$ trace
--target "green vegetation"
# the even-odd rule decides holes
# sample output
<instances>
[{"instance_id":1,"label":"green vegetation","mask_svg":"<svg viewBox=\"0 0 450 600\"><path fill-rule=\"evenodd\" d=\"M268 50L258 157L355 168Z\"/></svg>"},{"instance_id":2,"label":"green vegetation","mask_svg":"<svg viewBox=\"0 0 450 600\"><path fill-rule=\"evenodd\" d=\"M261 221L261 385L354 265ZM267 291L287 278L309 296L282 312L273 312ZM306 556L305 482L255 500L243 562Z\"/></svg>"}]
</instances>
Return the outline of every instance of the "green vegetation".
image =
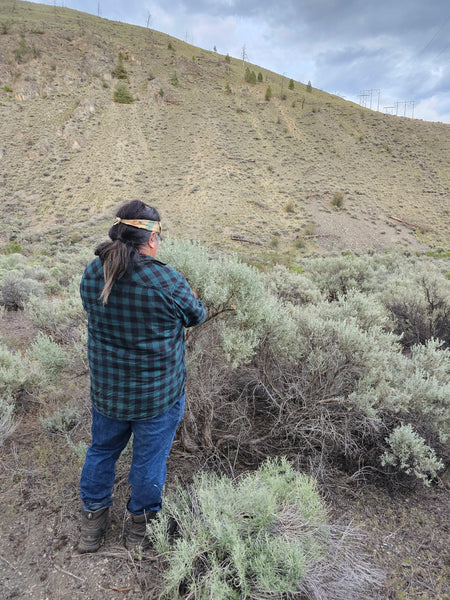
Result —
<instances>
[{"instance_id":1,"label":"green vegetation","mask_svg":"<svg viewBox=\"0 0 450 600\"><path fill-rule=\"evenodd\" d=\"M228 82L227 83L225 87L225 91L227 94L231 94L232 92L231 88Z\"/></svg>"},{"instance_id":2,"label":"green vegetation","mask_svg":"<svg viewBox=\"0 0 450 600\"><path fill-rule=\"evenodd\" d=\"M257 80L255 72L250 70L248 66L245 71L244 78L246 82L254 85L255 83L256 85L256 80Z\"/></svg>"},{"instance_id":3,"label":"green vegetation","mask_svg":"<svg viewBox=\"0 0 450 600\"><path fill-rule=\"evenodd\" d=\"M79 409L68 406L64 406L57 410L51 415L41 417L40 422L45 430L51 433L64 433L73 429L81 417Z\"/></svg>"},{"instance_id":4,"label":"green vegetation","mask_svg":"<svg viewBox=\"0 0 450 600\"><path fill-rule=\"evenodd\" d=\"M450 285L443 271L423 260L389 255L359 258L352 255L303 261L304 273L297 274L277 265L266 278L250 267L231 259L224 259L218 262L208 260L206 250L200 247L167 242L164 247L164 260L180 269L199 293L208 307L216 339L232 366L240 368L240 377L246 380L247 364L252 364L247 375L257 388L267 390L265 419L273 449L279 439L280 449L308 440L309 452L314 456L317 448L323 460L340 464L344 456L346 468L358 470L364 463L382 470L381 455L385 452L393 454L388 435L408 423L440 460L438 439L446 444L450 420L450 412L445 399L450 392L448 376L450 367L449 351L443 344L449 342L450 320ZM403 294L411 289L411 298L406 299L404 309L421 324L422 338L407 354L402 348L411 348L409 336L400 337L402 322L398 317L393 298ZM215 403L214 418L234 423L232 414L225 417L222 411L230 408L217 377L207 384L208 377L195 366L194 374L202 380L202 396L224 398L223 406ZM191 337L195 365L202 362L206 340L196 331ZM414 474L428 481L433 478L434 472L418 454ZM385 469L385 476L412 475L400 462ZM443 316L437 328L437 317L430 310L440 298L438 313ZM199 397L199 404L191 403L193 412L205 410ZM243 432L238 427L229 438L242 439ZM418 301L423 302L424 312L417 312ZM420 292L424 276L429 285ZM416 450L423 456L423 448L416 444ZM381 450L375 459L374 448ZM441 341L432 338L438 332Z\"/></svg>"},{"instance_id":5,"label":"green vegetation","mask_svg":"<svg viewBox=\"0 0 450 600\"><path fill-rule=\"evenodd\" d=\"M286 213L291 214L295 212L295 205L293 201L291 200L289 200L285 206L284 208L286 212Z\"/></svg>"},{"instance_id":6,"label":"green vegetation","mask_svg":"<svg viewBox=\"0 0 450 600\"><path fill-rule=\"evenodd\" d=\"M362 555L350 558L349 547L344 535L330 527L324 505L318 494L312 479L296 472L285 459L264 462L256 472L245 475L235 482L224 476L218 477L214 473L198 475L188 490L178 488L167 498L164 516L156 526L151 528L151 534L156 550L165 557L168 568L164 571L161 597L173 599L185 597L212 598L216 600L229 600L243 598L284 598L286 594L312 598L311 592L321 587L323 596L339 599L360 597L366 588L377 583L378 575L374 570L367 569ZM172 547L169 534L171 519L178 523L177 536Z\"/></svg>"},{"instance_id":7,"label":"green vegetation","mask_svg":"<svg viewBox=\"0 0 450 600\"><path fill-rule=\"evenodd\" d=\"M174 72L170 80L171 85L175 87L179 87L179 82L178 77L176 72Z\"/></svg>"},{"instance_id":8,"label":"green vegetation","mask_svg":"<svg viewBox=\"0 0 450 600\"><path fill-rule=\"evenodd\" d=\"M114 77L117 79L126 79L128 78L128 74L124 66L124 55L120 52L118 56L118 62L114 70Z\"/></svg>"},{"instance_id":9,"label":"green vegetation","mask_svg":"<svg viewBox=\"0 0 450 600\"><path fill-rule=\"evenodd\" d=\"M370 465L390 479L416 477L428 484L442 468L443 450L448 442L450 412L448 407L450 362L450 283L445 262L427 257L405 257L394 253L362 257L352 255L304 260L298 273L279 266L264 274L232 257L213 258L201 245L167 239L161 247L161 259L181 271L203 299L208 311L208 323L190 333L188 360L191 423L204 422L207 409L211 412L202 431L185 429L200 448L212 448L222 421L229 423L227 449L234 453L247 437L244 425L256 419L262 428L258 437L271 439L271 452L288 453L302 440L304 460L316 460L319 452L322 465L339 466L352 473ZM18 254L4 255L0 263L0 301L6 310L21 310L40 332L23 356L3 352L3 390L9 406L19 389L35 390L35 385L52 386L62 368L84 369L84 319L75 281L82 257L72 261L70 268L59 258L37 266ZM263 415L246 403L235 403L245 388L250 395L252 386L265 401L260 404ZM233 376L233 369L239 369L239 377Z\"/></svg>"},{"instance_id":10,"label":"green vegetation","mask_svg":"<svg viewBox=\"0 0 450 600\"><path fill-rule=\"evenodd\" d=\"M231 64L231 58L228 53L225 57L225 61L229 64Z\"/></svg>"},{"instance_id":11,"label":"green vegetation","mask_svg":"<svg viewBox=\"0 0 450 600\"><path fill-rule=\"evenodd\" d=\"M341 192L335 192L331 200L331 205L335 207L336 208L342 208L344 204L344 194Z\"/></svg>"},{"instance_id":12,"label":"green vegetation","mask_svg":"<svg viewBox=\"0 0 450 600\"><path fill-rule=\"evenodd\" d=\"M294 90L294 80L292 79L290 79L289 84L288 86L289 90Z\"/></svg>"},{"instance_id":13,"label":"green vegetation","mask_svg":"<svg viewBox=\"0 0 450 600\"><path fill-rule=\"evenodd\" d=\"M312 91L312 85L310 80L309 79L306 90L309 93L313 92Z\"/></svg>"},{"instance_id":14,"label":"green vegetation","mask_svg":"<svg viewBox=\"0 0 450 600\"><path fill-rule=\"evenodd\" d=\"M270 101L270 100L272 96L272 91L271 86L266 87L265 98L266 101Z\"/></svg>"},{"instance_id":15,"label":"green vegetation","mask_svg":"<svg viewBox=\"0 0 450 600\"><path fill-rule=\"evenodd\" d=\"M134 98L131 93L129 89L126 85L122 83L118 83L115 87L113 95L114 102L124 104L129 104L134 102Z\"/></svg>"},{"instance_id":16,"label":"green vegetation","mask_svg":"<svg viewBox=\"0 0 450 600\"><path fill-rule=\"evenodd\" d=\"M25 61L26 55L30 52L30 48L27 46L24 35L22 33L20 40L19 46L18 48L14 50L14 57L17 63L21 63Z\"/></svg>"},{"instance_id":17,"label":"green vegetation","mask_svg":"<svg viewBox=\"0 0 450 600\"><path fill-rule=\"evenodd\" d=\"M258 72L258 76L257 78L258 82L262 82L263 80L263 76L261 72Z\"/></svg>"},{"instance_id":18,"label":"green vegetation","mask_svg":"<svg viewBox=\"0 0 450 600\"><path fill-rule=\"evenodd\" d=\"M32 296L43 296L43 288L41 283L35 280L33 276L27 272L25 273L18 269L13 269L4 273L1 280L0 299L0 303L5 306L8 310L18 310L23 309L28 299Z\"/></svg>"},{"instance_id":19,"label":"green vegetation","mask_svg":"<svg viewBox=\"0 0 450 600\"><path fill-rule=\"evenodd\" d=\"M408 474L413 473L418 477L427 481L428 477L435 478L440 470L444 469L444 463L437 459L435 451L426 444L424 439L413 430L411 424L406 425L401 425L394 430L386 440L388 444L389 448L381 457L381 462L382 466L390 465L394 467L398 467Z\"/></svg>"}]
</instances>

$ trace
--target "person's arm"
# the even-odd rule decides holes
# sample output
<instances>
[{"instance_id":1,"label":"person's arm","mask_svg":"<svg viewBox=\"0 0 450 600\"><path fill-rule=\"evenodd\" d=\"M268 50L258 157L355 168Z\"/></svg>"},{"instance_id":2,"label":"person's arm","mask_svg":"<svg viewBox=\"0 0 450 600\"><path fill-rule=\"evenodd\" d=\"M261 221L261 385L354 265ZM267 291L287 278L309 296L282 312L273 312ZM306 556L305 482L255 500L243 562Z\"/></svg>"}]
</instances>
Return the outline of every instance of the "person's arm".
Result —
<instances>
[{"instance_id":1,"label":"person's arm","mask_svg":"<svg viewBox=\"0 0 450 600\"><path fill-rule=\"evenodd\" d=\"M198 299L198 295L195 291L191 289L187 281L180 275L177 284L174 289L172 295L175 304L177 308L178 315L181 319L184 327L191 327L202 323L206 318L206 310L202 302Z\"/></svg>"}]
</instances>

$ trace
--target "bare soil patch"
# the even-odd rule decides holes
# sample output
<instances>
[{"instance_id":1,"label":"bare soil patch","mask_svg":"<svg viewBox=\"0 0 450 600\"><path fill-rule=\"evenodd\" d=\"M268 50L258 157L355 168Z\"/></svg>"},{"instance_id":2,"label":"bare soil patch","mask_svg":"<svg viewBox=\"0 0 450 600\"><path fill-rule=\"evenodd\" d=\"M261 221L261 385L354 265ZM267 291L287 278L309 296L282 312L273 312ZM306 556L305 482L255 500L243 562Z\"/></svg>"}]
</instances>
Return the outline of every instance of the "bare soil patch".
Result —
<instances>
[{"instance_id":1,"label":"bare soil patch","mask_svg":"<svg viewBox=\"0 0 450 600\"><path fill-rule=\"evenodd\" d=\"M129 455L119 459L110 527L103 546L95 555L79 555L76 550L79 528L78 482L81 464L62 436L44 433L34 414L24 414L19 428L3 449L0 470L0 500L2 508L0 523L0 538L4 540L0 554L0 582L5 600L20 598L63 600L120 598L147 600L159 597L155 591L164 569L164 561L151 550L145 553L142 560L137 560L121 545L126 519L125 505L128 493L127 472ZM430 489L398 490L389 492L373 483L353 480L337 474L336 478L321 486L330 508L331 519L358 526L374 564L382 568L387 577L383 590L374 590L373 599L414 599L443 600L449 597L450 541L448 518L449 492L442 483ZM217 460L186 453L176 439L169 462L168 489L177 478L187 485L192 479L193 473L199 469L217 467ZM86 427L80 427L79 436L86 439Z\"/></svg>"},{"instance_id":2,"label":"bare soil patch","mask_svg":"<svg viewBox=\"0 0 450 600\"><path fill-rule=\"evenodd\" d=\"M344 199L344 207L340 209L333 208L331 202L332 194L325 194L321 196L317 195L310 198L307 212L315 226L315 234L310 237L316 241L319 248L324 252L355 251L359 252L392 250L416 252L426 252L429 246L421 242L417 237L415 229L389 217L394 216L375 206L364 208L361 199L350 198Z\"/></svg>"}]
</instances>

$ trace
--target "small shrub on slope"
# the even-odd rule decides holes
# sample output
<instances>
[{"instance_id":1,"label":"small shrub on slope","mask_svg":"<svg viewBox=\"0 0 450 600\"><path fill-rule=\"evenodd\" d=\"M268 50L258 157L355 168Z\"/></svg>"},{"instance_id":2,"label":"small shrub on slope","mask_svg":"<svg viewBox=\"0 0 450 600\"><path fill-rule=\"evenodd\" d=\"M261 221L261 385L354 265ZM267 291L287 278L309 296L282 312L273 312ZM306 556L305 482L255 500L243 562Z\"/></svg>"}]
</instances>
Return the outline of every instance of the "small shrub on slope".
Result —
<instances>
[{"instance_id":1,"label":"small shrub on slope","mask_svg":"<svg viewBox=\"0 0 450 600\"><path fill-rule=\"evenodd\" d=\"M27 300L33 295L42 296L44 292L42 284L30 278L24 276L23 272L17 270L13 270L5 273L2 278L0 284L0 303L10 310L19 310L23 309Z\"/></svg>"},{"instance_id":2,"label":"small shrub on slope","mask_svg":"<svg viewBox=\"0 0 450 600\"><path fill-rule=\"evenodd\" d=\"M114 72L114 76L118 79L127 79L128 75L123 63L124 59L122 53L119 53L118 60L118 62L115 68Z\"/></svg>"},{"instance_id":3,"label":"small shrub on slope","mask_svg":"<svg viewBox=\"0 0 450 600\"><path fill-rule=\"evenodd\" d=\"M296 594L312 599L339 598L364 598L366 585L377 583L377 573L365 564L361 556L349 558L343 536L338 534L329 526L325 508L317 492L313 480L295 471L285 459L265 462L256 472L246 475L234 482L228 478L209 474L198 475L189 490L176 489L166 499L163 517L150 532L156 550L165 556L168 566L164 573L161 597L173 599L184 597L211 598L215 600L272 598L281 599ZM168 533L169 519L175 519L178 525L177 537L172 547Z\"/></svg>"},{"instance_id":4,"label":"small shrub on slope","mask_svg":"<svg viewBox=\"0 0 450 600\"><path fill-rule=\"evenodd\" d=\"M26 353L26 357L31 361L36 361L41 370L42 383L50 383L54 381L63 367L67 366L67 358L65 353L61 347L49 337L40 332Z\"/></svg>"},{"instance_id":5,"label":"small shrub on slope","mask_svg":"<svg viewBox=\"0 0 450 600\"><path fill-rule=\"evenodd\" d=\"M122 83L118 83L115 87L113 95L113 100L117 103L130 104L134 102L134 99L129 89L126 85Z\"/></svg>"},{"instance_id":6,"label":"small shrub on slope","mask_svg":"<svg viewBox=\"0 0 450 600\"><path fill-rule=\"evenodd\" d=\"M22 358L21 354L11 350L6 346L0 343L0 397L11 398L19 391L25 387L28 379L28 375L25 362Z\"/></svg>"},{"instance_id":7,"label":"small shrub on slope","mask_svg":"<svg viewBox=\"0 0 450 600\"><path fill-rule=\"evenodd\" d=\"M414 473L417 477L423 479L426 484L429 478L435 478L438 471L444 468L443 462L437 459L435 451L426 444L424 439L414 431L411 425L407 424L396 427L386 440L390 449L385 451L381 458L381 462L383 466L389 465L398 467L407 474Z\"/></svg>"},{"instance_id":8,"label":"small shrub on slope","mask_svg":"<svg viewBox=\"0 0 450 600\"><path fill-rule=\"evenodd\" d=\"M51 415L39 418L44 429L50 433L64 433L72 430L81 419L80 416L80 412L79 408L69 406L65 406L54 411Z\"/></svg>"},{"instance_id":9,"label":"small shrub on slope","mask_svg":"<svg viewBox=\"0 0 450 600\"><path fill-rule=\"evenodd\" d=\"M79 324L84 323L86 318L82 306L80 297L78 293L73 290L72 294L65 298L41 298L33 297L25 304L25 313L34 325L40 329L40 331L52 336L57 342L70 342L79 335L76 329Z\"/></svg>"}]
</instances>

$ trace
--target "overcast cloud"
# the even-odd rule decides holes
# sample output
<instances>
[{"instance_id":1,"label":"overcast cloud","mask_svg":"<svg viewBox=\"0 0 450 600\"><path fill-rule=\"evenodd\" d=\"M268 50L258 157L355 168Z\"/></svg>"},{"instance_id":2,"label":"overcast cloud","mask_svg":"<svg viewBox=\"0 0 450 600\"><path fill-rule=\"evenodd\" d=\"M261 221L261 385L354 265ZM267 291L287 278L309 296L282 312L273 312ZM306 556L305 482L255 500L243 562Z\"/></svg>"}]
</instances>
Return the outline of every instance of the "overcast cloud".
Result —
<instances>
[{"instance_id":1,"label":"overcast cloud","mask_svg":"<svg viewBox=\"0 0 450 600\"><path fill-rule=\"evenodd\" d=\"M412 116L413 106L415 118L450 123L450 5L448 0L280 0L172 0L56 0L56 4L94 14L110 19L145 26L150 14L150 27L208 50L216 48L219 53L241 58L244 44L248 61L307 84L309 79L313 86L358 103L364 100L369 107L369 96L361 100L361 93L370 90L380 90L380 110L401 115ZM378 92L373 92L373 108L377 108ZM42 2L53 5L54 0Z\"/></svg>"}]
</instances>

